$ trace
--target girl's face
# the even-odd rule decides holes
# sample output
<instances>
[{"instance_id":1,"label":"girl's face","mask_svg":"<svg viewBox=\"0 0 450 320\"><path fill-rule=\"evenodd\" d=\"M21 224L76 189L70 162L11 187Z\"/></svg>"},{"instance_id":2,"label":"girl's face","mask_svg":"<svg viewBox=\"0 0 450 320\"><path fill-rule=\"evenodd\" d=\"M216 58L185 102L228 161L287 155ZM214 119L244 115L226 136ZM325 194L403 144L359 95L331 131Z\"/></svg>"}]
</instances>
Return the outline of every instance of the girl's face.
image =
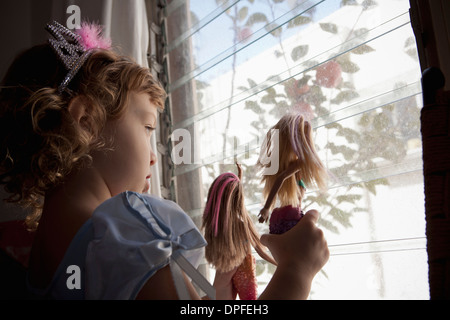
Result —
<instances>
[{"instance_id":1,"label":"girl's face","mask_svg":"<svg viewBox=\"0 0 450 320\"><path fill-rule=\"evenodd\" d=\"M151 102L148 94L131 92L130 97L129 104L126 108L124 115L118 120L111 120L107 122L104 133L107 142L112 139L112 144L113 150L100 153L93 156L94 164L102 176L113 196L125 191L146 192L149 190L149 181L151 174L150 167L156 163L157 159L151 147L151 135L155 129L157 118L157 107Z\"/></svg>"}]
</instances>

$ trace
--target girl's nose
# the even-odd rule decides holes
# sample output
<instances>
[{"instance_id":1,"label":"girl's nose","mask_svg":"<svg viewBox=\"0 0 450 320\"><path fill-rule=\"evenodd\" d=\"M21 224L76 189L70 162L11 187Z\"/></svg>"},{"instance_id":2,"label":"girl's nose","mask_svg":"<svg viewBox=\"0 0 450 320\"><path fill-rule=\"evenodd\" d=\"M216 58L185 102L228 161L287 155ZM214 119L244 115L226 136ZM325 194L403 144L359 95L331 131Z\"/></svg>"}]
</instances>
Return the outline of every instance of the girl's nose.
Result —
<instances>
[{"instance_id":1,"label":"girl's nose","mask_svg":"<svg viewBox=\"0 0 450 320\"><path fill-rule=\"evenodd\" d=\"M157 161L157 157L155 153L151 150L150 166L151 166L155 165Z\"/></svg>"}]
</instances>

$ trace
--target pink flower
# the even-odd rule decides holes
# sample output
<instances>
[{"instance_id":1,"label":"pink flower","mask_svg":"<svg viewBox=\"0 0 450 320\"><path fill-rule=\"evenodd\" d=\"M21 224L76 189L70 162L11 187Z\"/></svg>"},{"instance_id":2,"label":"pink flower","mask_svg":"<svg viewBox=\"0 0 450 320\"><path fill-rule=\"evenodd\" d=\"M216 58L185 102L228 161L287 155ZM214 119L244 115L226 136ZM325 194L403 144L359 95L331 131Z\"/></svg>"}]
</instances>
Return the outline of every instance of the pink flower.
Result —
<instances>
[{"instance_id":1,"label":"pink flower","mask_svg":"<svg viewBox=\"0 0 450 320\"><path fill-rule=\"evenodd\" d=\"M310 104L306 102L302 101L301 101L292 105L292 110L293 110L297 113L299 113L303 116L305 120L310 121L315 118L315 115L313 110L312 109Z\"/></svg>"},{"instance_id":2,"label":"pink flower","mask_svg":"<svg viewBox=\"0 0 450 320\"><path fill-rule=\"evenodd\" d=\"M305 84L301 86L298 85L299 80L291 79L289 79L285 86L285 90L287 94L290 98L296 99L300 97L302 95L308 92L310 89L309 85Z\"/></svg>"},{"instance_id":3,"label":"pink flower","mask_svg":"<svg viewBox=\"0 0 450 320\"><path fill-rule=\"evenodd\" d=\"M240 28L237 35L238 39L239 42L243 42L244 43L249 41L252 34L252 30L248 27L245 27L241 29Z\"/></svg>"},{"instance_id":4,"label":"pink flower","mask_svg":"<svg viewBox=\"0 0 450 320\"><path fill-rule=\"evenodd\" d=\"M329 61L324 64L320 65L316 70L316 75L317 83L321 86L328 88L335 88L341 83L342 79L342 71L341 67L338 62L333 61Z\"/></svg>"}]
</instances>

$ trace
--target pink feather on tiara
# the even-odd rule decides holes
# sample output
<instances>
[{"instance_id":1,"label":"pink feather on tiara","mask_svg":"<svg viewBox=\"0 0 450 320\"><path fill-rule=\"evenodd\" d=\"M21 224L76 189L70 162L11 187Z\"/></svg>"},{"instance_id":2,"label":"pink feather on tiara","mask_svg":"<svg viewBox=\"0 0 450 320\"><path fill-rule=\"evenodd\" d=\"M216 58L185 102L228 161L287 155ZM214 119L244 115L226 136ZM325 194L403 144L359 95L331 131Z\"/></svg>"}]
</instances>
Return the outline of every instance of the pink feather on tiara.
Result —
<instances>
[{"instance_id":1,"label":"pink feather on tiara","mask_svg":"<svg viewBox=\"0 0 450 320\"><path fill-rule=\"evenodd\" d=\"M102 36L102 31L103 31L101 26L94 23L82 22L80 29L76 30L76 32L81 38L80 44L84 47L85 50L96 49L107 49L107 50L111 48L111 39Z\"/></svg>"}]
</instances>

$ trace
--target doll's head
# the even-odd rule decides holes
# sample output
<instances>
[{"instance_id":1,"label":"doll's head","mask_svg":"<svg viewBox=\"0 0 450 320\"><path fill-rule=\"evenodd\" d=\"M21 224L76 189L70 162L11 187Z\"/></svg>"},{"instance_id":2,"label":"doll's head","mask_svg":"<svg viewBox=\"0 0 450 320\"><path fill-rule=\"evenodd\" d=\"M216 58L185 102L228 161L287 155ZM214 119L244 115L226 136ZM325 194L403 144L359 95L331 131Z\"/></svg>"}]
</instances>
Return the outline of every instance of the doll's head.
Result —
<instances>
[{"instance_id":1,"label":"doll's head","mask_svg":"<svg viewBox=\"0 0 450 320\"><path fill-rule=\"evenodd\" d=\"M1 84L0 93L0 183L5 186L5 191L10 194L9 201L18 202L36 209L32 221L38 217L43 197L47 191L64 181L65 177L75 169L89 164L92 152L107 150L111 142L102 138L102 132L108 120L120 118L124 113L131 92L147 93L154 105L163 109L165 93L161 86L151 75L148 69L140 66L128 58L117 54L110 50L102 49L93 50L69 84L63 93L58 90L63 80L69 73L49 43L45 43L31 48L18 55L10 67ZM85 112L80 121L75 120L68 107L72 100L80 98L85 107Z\"/></svg>"},{"instance_id":2,"label":"doll's head","mask_svg":"<svg viewBox=\"0 0 450 320\"><path fill-rule=\"evenodd\" d=\"M301 205L301 201L305 192L305 187L299 187L299 181L301 181L307 186L317 185L321 189L326 188L327 171L320 159L316 151L312 135L312 128L310 123L304 119L302 115L297 113L291 113L283 116L268 132L261 148L260 156L268 156L273 150L273 144L278 144L278 161L279 165L278 172L272 175L263 175L264 188L263 193L266 198L273 186L275 181L280 173L286 170L293 161L299 160L299 171L289 178L285 180L278 193L278 197L281 206L290 205L297 207ZM264 165L259 160L258 163L263 169L271 164Z\"/></svg>"},{"instance_id":3,"label":"doll's head","mask_svg":"<svg viewBox=\"0 0 450 320\"><path fill-rule=\"evenodd\" d=\"M243 187L241 181L241 170L238 164L239 176L229 172L222 174L216 178L210 187L208 194L207 201L203 217L202 227L204 231L205 238L208 244L205 250L206 259L210 263L215 266L216 270L227 272L240 265L245 257L253 246L260 256L270 262L275 264L274 260L265 253L259 239L260 238L246 209L244 203Z\"/></svg>"}]
</instances>

